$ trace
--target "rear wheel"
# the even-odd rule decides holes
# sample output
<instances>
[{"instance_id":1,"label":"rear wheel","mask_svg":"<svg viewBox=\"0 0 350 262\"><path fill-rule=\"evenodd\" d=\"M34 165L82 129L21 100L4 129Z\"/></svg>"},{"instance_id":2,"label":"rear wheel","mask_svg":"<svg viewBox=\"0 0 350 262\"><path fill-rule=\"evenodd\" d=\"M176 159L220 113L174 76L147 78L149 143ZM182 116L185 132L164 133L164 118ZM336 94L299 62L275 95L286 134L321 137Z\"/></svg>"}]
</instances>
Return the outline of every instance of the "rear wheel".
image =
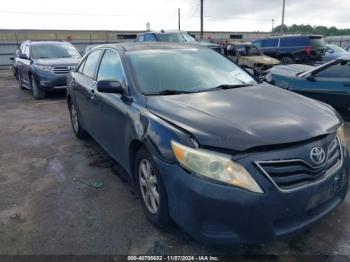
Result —
<instances>
[{"instance_id":1,"label":"rear wheel","mask_svg":"<svg viewBox=\"0 0 350 262\"><path fill-rule=\"evenodd\" d=\"M18 74L18 78L17 76L18 82L20 89L25 90L25 89L23 85L22 78L20 74Z\"/></svg>"},{"instance_id":2,"label":"rear wheel","mask_svg":"<svg viewBox=\"0 0 350 262\"><path fill-rule=\"evenodd\" d=\"M30 77L32 90L34 98L38 100L45 98L45 91L41 90L38 86L33 76Z\"/></svg>"},{"instance_id":3,"label":"rear wheel","mask_svg":"<svg viewBox=\"0 0 350 262\"><path fill-rule=\"evenodd\" d=\"M80 139L86 138L87 137L87 133L86 132L81 126L78 114L75 106L71 99L68 105L70 114L71 124L75 135Z\"/></svg>"},{"instance_id":4,"label":"rear wheel","mask_svg":"<svg viewBox=\"0 0 350 262\"><path fill-rule=\"evenodd\" d=\"M138 191L144 211L149 221L153 224L158 227L165 227L169 221L169 215L167 194L164 186L155 164L150 153L142 147L136 155L135 164L134 170L136 179L137 187Z\"/></svg>"},{"instance_id":5,"label":"rear wheel","mask_svg":"<svg viewBox=\"0 0 350 262\"><path fill-rule=\"evenodd\" d=\"M285 56L287 57L282 57L280 61L281 64L284 65L293 64L294 61L293 60L291 57Z\"/></svg>"}]
</instances>

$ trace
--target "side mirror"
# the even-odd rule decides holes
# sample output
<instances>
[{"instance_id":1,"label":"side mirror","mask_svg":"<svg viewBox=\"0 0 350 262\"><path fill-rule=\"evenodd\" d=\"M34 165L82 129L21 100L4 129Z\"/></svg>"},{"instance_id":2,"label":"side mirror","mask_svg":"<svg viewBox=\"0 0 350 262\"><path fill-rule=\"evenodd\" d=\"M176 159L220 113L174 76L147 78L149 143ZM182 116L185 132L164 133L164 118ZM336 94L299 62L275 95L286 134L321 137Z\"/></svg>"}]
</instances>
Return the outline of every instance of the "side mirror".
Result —
<instances>
[{"instance_id":1,"label":"side mirror","mask_svg":"<svg viewBox=\"0 0 350 262\"><path fill-rule=\"evenodd\" d=\"M121 83L122 82L117 81L105 80L101 80L97 82L97 90L100 92L105 93L124 94L125 92L125 90Z\"/></svg>"},{"instance_id":2,"label":"side mirror","mask_svg":"<svg viewBox=\"0 0 350 262\"><path fill-rule=\"evenodd\" d=\"M14 57L10 57L9 59L13 61L14 61Z\"/></svg>"},{"instance_id":3,"label":"side mirror","mask_svg":"<svg viewBox=\"0 0 350 262\"><path fill-rule=\"evenodd\" d=\"M29 59L27 55L24 53L22 53L18 56L22 59L27 59L28 60Z\"/></svg>"},{"instance_id":4,"label":"side mirror","mask_svg":"<svg viewBox=\"0 0 350 262\"><path fill-rule=\"evenodd\" d=\"M316 82L314 81L316 81L313 75L311 74L310 74L305 77L308 81Z\"/></svg>"}]
</instances>

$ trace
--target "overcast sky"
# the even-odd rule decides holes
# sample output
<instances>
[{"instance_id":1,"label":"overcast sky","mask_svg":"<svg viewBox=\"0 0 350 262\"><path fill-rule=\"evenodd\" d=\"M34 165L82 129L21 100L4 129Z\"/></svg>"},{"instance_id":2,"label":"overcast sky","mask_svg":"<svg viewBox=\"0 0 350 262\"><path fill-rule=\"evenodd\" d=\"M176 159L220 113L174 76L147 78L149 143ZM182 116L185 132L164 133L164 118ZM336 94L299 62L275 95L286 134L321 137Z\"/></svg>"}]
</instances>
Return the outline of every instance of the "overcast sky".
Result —
<instances>
[{"instance_id":1,"label":"overcast sky","mask_svg":"<svg viewBox=\"0 0 350 262\"><path fill-rule=\"evenodd\" d=\"M200 10L199 6L200 0L97 0L93 1L81 0L40 0L2 0L0 7L0 27L4 29L57 29L112 30L144 30L148 21L151 25L151 29L155 30L164 29L177 29L177 8L181 8L182 30L199 30L200 23L199 18ZM282 0L204 0L204 30L227 31L271 31L272 19L275 19L275 26L281 23ZM349 17L350 9L349 0L286 0L286 17L285 21L286 25L297 24L303 24L334 26L341 28L350 28L350 21Z\"/></svg>"}]
</instances>

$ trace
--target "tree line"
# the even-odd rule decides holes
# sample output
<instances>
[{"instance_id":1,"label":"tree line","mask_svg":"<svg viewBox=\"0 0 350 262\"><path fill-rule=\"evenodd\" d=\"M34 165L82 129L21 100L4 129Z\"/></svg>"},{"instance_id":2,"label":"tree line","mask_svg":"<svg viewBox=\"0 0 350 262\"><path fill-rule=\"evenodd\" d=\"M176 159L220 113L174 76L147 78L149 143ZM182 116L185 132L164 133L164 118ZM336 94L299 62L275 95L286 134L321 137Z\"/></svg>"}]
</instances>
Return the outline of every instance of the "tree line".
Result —
<instances>
[{"instance_id":1,"label":"tree line","mask_svg":"<svg viewBox=\"0 0 350 262\"><path fill-rule=\"evenodd\" d=\"M284 29L283 31L286 33L295 34L301 33L302 34L317 34L325 36L333 36L350 35L350 29L339 29L333 26L331 27L322 26L318 26L304 25L305 24L299 25L294 24L291 26L283 25ZM281 31L281 24L273 29L273 33L280 33Z\"/></svg>"}]
</instances>

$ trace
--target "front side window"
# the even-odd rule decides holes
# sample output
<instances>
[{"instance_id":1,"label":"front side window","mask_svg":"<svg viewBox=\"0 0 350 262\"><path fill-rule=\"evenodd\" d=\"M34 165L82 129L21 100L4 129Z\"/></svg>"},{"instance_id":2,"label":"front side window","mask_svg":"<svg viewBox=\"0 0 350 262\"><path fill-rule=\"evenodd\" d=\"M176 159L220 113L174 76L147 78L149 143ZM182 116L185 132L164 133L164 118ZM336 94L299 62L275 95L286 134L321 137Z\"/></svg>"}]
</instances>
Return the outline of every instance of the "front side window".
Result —
<instances>
[{"instance_id":1,"label":"front side window","mask_svg":"<svg viewBox=\"0 0 350 262\"><path fill-rule=\"evenodd\" d=\"M86 59L85 64L83 68L82 73L86 76L92 79L94 78L96 70L97 69L99 60L102 50L96 50L89 54L89 55Z\"/></svg>"},{"instance_id":2,"label":"front side window","mask_svg":"<svg viewBox=\"0 0 350 262\"><path fill-rule=\"evenodd\" d=\"M252 43L257 47L260 48L262 47L262 42L263 41L259 40Z\"/></svg>"},{"instance_id":3,"label":"front side window","mask_svg":"<svg viewBox=\"0 0 350 262\"><path fill-rule=\"evenodd\" d=\"M73 46L69 43L64 42L60 43L39 43L33 44L31 50L32 54L32 58L36 59L55 58L79 58L82 56L81 55L74 46Z\"/></svg>"},{"instance_id":4,"label":"front side window","mask_svg":"<svg viewBox=\"0 0 350 262\"><path fill-rule=\"evenodd\" d=\"M199 92L214 88L223 85L254 85L258 83L252 77L239 67L223 56L211 50L179 49L173 50L155 50L133 51L126 52L129 59L141 90L144 94L161 92L167 90L182 92Z\"/></svg>"},{"instance_id":5,"label":"front side window","mask_svg":"<svg viewBox=\"0 0 350 262\"><path fill-rule=\"evenodd\" d=\"M118 81L123 82L125 78L124 77L120 56L114 52L110 50L106 50L101 62L97 78L98 82L100 80L105 80Z\"/></svg>"},{"instance_id":6,"label":"front side window","mask_svg":"<svg viewBox=\"0 0 350 262\"><path fill-rule=\"evenodd\" d=\"M315 77L334 78L350 78L350 62L345 62L347 61L343 62L340 62L329 67L315 74Z\"/></svg>"}]
</instances>

